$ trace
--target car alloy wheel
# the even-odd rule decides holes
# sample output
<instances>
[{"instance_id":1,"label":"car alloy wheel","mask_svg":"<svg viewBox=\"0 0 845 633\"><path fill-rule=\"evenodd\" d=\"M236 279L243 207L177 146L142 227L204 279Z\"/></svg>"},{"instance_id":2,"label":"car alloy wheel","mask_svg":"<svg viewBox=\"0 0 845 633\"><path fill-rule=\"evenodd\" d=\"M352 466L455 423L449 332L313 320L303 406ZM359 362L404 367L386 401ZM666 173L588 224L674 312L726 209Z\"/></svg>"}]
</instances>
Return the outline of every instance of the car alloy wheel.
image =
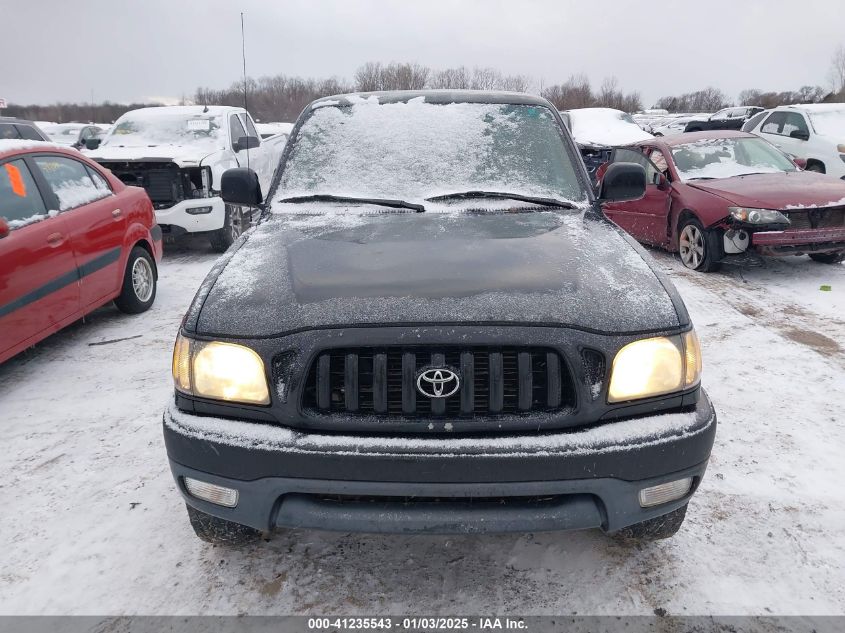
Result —
<instances>
[{"instance_id":1,"label":"car alloy wheel","mask_svg":"<svg viewBox=\"0 0 845 633\"><path fill-rule=\"evenodd\" d=\"M154 274L148 261L142 257L138 257L133 264L132 269L132 282L135 295L140 302L145 303L149 300L152 295L154 286L153 278Z\"/></svg>"},{"instance_id":2,"label":"car alloy wheel","mask_svg":"<svg viewBox=\"0 0 845 633\"><path fill-rule=\"evenodd\" d=\"M705 257L705 242L703 233L698 227L693 224L688 224L681 231L679 242L679 250L682 261L685 266L692 269L697 269L702 263Z\"/></svg>"}]
</instances>

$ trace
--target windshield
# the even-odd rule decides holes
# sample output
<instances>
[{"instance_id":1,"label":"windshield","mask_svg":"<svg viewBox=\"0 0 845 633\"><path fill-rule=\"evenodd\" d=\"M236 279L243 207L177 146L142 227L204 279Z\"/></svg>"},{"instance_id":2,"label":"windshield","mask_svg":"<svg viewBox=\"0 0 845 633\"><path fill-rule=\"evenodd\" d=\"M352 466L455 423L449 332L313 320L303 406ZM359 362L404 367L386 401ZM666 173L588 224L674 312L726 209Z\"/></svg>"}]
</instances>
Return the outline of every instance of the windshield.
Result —
<instances>
[{"instance_id":1,"label":"windshield","mask_svg":"<svg viewBox=\"0 0 845 633\"><path fill-rule=\"evenodd\" d=\"M813 127L817 134L833 137L838 140L845 141L845 109L841 110L833 110L825 112L814 112L809 114Z\"/></svg>"},{"instance_id":2,"label":"windshield","mask_svg":"<svg viewBox=\"0 0 845 633\"><path fill-rule=\"evenodd\" d=\"M204 114L193 115L184 113L138 111L127 113L118 119L100 146L125 147L153 147L159 145L207 145L211 149L225 146L224 117L220 115Z\"/></svg>"},{"instance_id":3,"label":"windshield","mask_svg":"<svg viewBox=\"0 0 845 633\"><path fill-rule=\"evenodd\" d=\"M419 97L406 102L380 104L374 96L343 106L329 105L315 108L297 133L283 173L277 199L305 195L328 195L399 199L420 201L433 196L475 190L497 191L581 201L589 196L580 183L555 118L548 108L538 106L466 103L432 104Z\"/></svg>"},{"instance_id":4,"label":"windshield","mask_svg":"<svg viewBox=\"0 0 845 633\"><path fill-rule=\"evenodd\" d=\"M72 145L78 141L80 130L81 132L82 127L72 127L57 126L51 127L42 128L43 130L53 142L65 145Z\"/></svg>"},{"instance_id":5,"label":"windshield","mask_svg":"<svg viewBox=\"0 0 845 633\"><path fill-rule=\"evenodd\" d=\"M676 146L671 150L676 168L682 180L690 180L702 178L725 178L756 173L772 173L797 171L795 165L783 154L760 138L727 138L725 139L705 139Z\"/></svg>"}]
</instances>

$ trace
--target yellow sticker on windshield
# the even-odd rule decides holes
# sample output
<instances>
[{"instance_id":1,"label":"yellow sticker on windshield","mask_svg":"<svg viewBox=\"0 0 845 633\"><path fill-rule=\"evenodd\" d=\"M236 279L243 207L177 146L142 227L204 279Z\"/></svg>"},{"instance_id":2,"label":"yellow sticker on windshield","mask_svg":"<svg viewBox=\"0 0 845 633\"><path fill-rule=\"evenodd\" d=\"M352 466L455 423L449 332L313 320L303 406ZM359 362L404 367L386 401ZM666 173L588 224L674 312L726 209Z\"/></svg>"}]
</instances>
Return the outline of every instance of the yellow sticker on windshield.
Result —
<instances>
[{"instance_id":1,"label":"yellow sticker on windshield","mask_svg":"<svg viewBox=\"0 0 845 633\"><path fill-rule=\"evenodd\" d=\"M26 187L21 172L17 166L8 163L4 165L12 188L13 193L20 197L26 197Z\"/></svg>"}]
</instances>

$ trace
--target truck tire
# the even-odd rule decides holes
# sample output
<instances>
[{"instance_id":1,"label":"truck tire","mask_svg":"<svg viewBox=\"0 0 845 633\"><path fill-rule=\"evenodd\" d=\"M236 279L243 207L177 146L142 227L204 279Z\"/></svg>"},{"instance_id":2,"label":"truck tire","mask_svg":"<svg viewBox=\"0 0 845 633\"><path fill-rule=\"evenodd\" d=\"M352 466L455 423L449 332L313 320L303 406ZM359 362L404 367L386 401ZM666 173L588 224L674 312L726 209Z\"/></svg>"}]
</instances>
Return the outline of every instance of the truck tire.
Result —
<instances>
[{"instance_id":1,"label":"truck tire","mask_svg":"<svg viewBox=\"0 0 845 633\"><path fill-rule=\"evenodd\" d=\"M234 547L244 546L258 541L262 533L256 529L210 515L186 504L190 523L196 535L202 540L213 544Z\"/></svg>"},{"instance_id":2,"label":"truck tire","mask_svg":"<svg viewBox=\"0 0 845 633\"><path fill-rule=\"evenodd\" d=\"M845 261L845 251L834 251L836 252L824 253L813 253L808 256L816 262L827 264L837 264Z\"/></svg>"},{"instance_id":3,"label":"truck tire","mask_svg":"<svg viewBox=\"0 0 845 633\"><path fill-rule=\"evenodd\" d=\"M211 233L209 240L213 249L217 252L225 252L241 235L245 231L249 228L248 223L240 207L234 207L226 204L225 211L224 223L223 227Z\"/></svg>"},{"instance_id":4,"label":"truck tire","mask_svg":"<svg viewBox=\"0 0 845 633\"><path fill-rule=\"evenodd\" d=\"M701 272L716 272L720 267L721 254L719 248L719 236L713 231L707 231L696 217L688 217L681 222L678 231L678 241L679 253L682 263L688 268Z\"/></svg>"},{"instance_id":5,"label":"truck tire","mask_svg":"<svg viewBox=\"0 0 845 633\"><path fill-rule=\"evenodd\" d=\"M147 250L139 246L134 246L130 253L124 274L121 293L115 300L115 306L124 313L135 314L144 312L151 307L155 299L157 286L156 271L154 262Z\"/></svg>"},{"instance_id":6,"label":"truck tire","mask_svg":"<svg viewBox=\"0 0 845 633\"><path fill-rule=\"evenodd\" d=\"M626 527L612 534L614 538L623 542L650 541L670 538L678 532L684 520L687 509L687 503L683 506L667 514Z\"/></svg>"},{"instance_id":7,"label":"truck tire","mask_svg":"<svg viewBox=\"0 0 845 633\"><path fill-rule=\"evenodd\" d=\"M816 161L812 161L814 162L809 162L805 170L811 172L824 174L826 172L824 164Z\"/></svg>"}]
</instances>

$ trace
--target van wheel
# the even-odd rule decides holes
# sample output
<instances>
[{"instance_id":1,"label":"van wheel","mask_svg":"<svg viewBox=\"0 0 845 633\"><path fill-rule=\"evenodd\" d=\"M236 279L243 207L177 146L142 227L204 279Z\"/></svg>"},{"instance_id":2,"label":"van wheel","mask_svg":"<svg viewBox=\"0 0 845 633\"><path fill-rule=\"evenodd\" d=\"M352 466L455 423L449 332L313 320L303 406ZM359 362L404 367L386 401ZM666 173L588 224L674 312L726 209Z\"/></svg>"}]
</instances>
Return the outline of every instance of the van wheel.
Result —
<instances>
[{"instance_id":1,"label":"van wheel","mask_svg":"<svg viewBox=\"0 0 845 633\"><path fill-rule=\"evenodd\" d=\"M837 264L845 261L845 251L837 251L829 253L811 253L808 257L817 262L827 264Z\"/></svg>"},{"instance_id":2,"label":"van wheel","mask_svg":"<svg viewBox=\"0 0 845 633\"><path fill-rule=\"evenodd\" d=\"M678 237L679 254L682 262L687 268L702 272L712 272L720 269L718 236L715 232L706 230L697 218L689 217L683 221L679 228Z\"/></svg>"},{"instance_id":3,"label":"van wheel","mask_svg":"<svg viewBox=\"0 0 845 633\"><path fill-rule=\"evenodd\" d=\"M149 309L155 300L157 285L155 265L151 256L145 249L139 246L134 246L130 253L125 270L121 292L115 301L116 306L124 313L133 314L141 313Z\"/></svg>"},{"instance_id":4,"label":"van wheel","mask_svg":"<svg viewBox=\"0 0 845 633\"><path fill-rule=\"evenodd\" d=\"M190 523L196 535L202 540L213 544L234 547L244 546L259 540L261 532L256 529L210 515L186 504Z\"/></svg>"},{"instance_id":5,"label":"van wheel","mask_svg":"<svg viewBox=\"0 0 845 633\"><path fill-rule=\"evenodd\" d=\"M612 534L613 537L621 541L649 541L670 538L678 532L684 520L688 505L686 504L681 507L667 514L626 527Z\"/></svg>"},{"instance_id":6,"label":"van wheel","mask_svg":"<svg viewBox=\"0 0 845 633\"><path fill-rule=\"evenodd\" d=\"M216 252L225 252L249 227L249 222L245 217L240 207L226 205L224 223L223 227L215 231L211 234L209 239L212 247Z\"/></svg>"}]
</instances>

